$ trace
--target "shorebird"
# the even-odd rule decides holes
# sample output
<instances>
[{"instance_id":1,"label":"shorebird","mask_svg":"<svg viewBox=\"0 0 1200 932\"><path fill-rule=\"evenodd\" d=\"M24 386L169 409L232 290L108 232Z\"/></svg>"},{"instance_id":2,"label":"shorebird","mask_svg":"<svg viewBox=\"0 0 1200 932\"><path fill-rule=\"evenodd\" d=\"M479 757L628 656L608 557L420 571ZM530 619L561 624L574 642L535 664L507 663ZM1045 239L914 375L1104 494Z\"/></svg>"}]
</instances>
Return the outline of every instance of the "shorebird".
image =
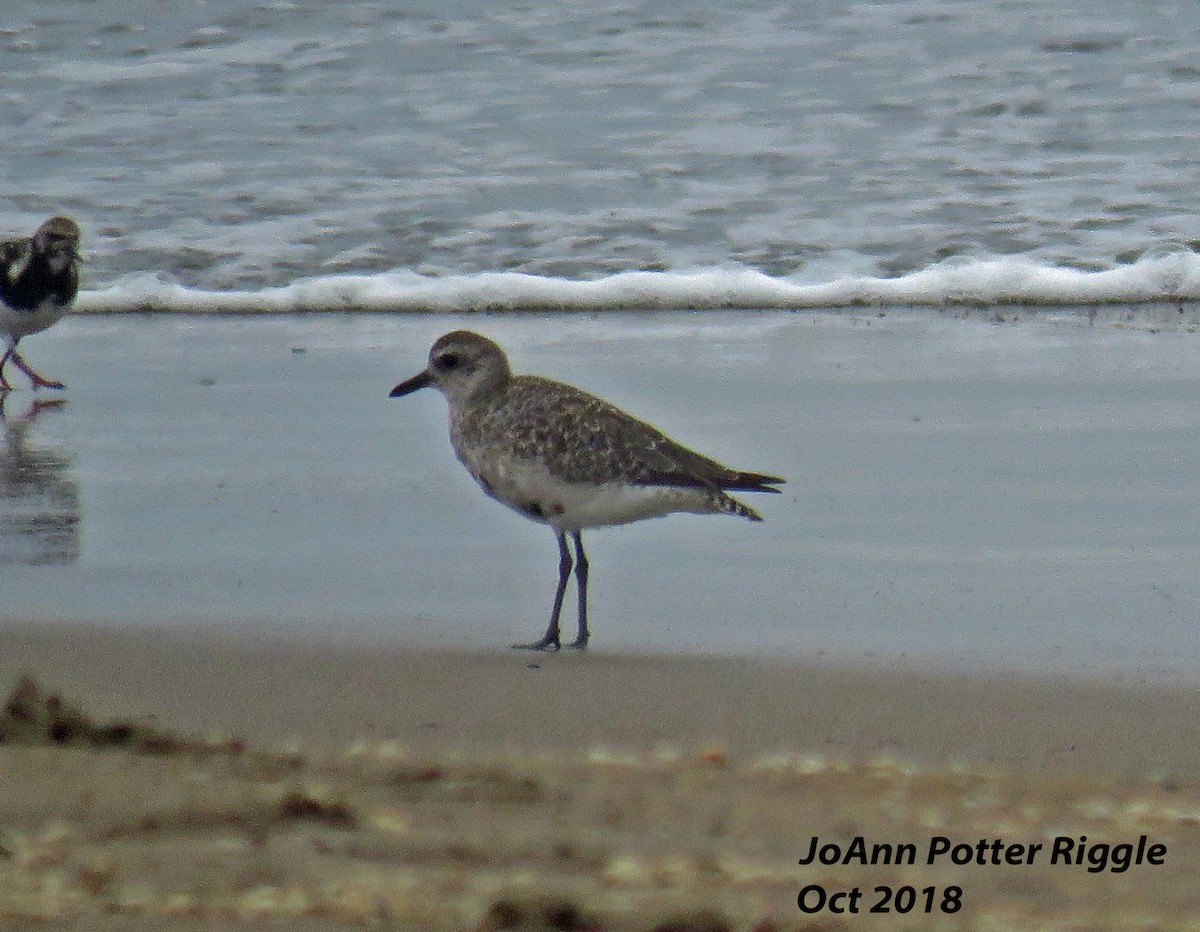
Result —
<instances>
[{"instance_id":1,"label":"shorebird","mask_svg":"<svg viewBox=\"0 0 1200 932\"><path fill-rule=\"evenodd\" d=\"M10 361L30 379L34 388L63 389L63 383L45 378L31 368L15 348L22 337L44 330L59 320L67 312L77 293L80 229L74 220L64 216L55 216L43 223L31 237L12 239L0 242L0 333L8 338L8 346L0 361L0 392L8 392L12 387L4 375L4 366Z\"/></svg>"},{"instance_id":2,"label":"shorebird","mask_svg":"<svg viewBox=\"0 0 1200 932\"><path fill-rule=\"evenodd\" d=\"M669 439L661 431L595 396L570 385L531 375L512 375L505 353L496 343L472 331L454 331L439 338L430 349L427 369L391 389L390 397L402 397L429 385L439 389L448 401L450 440L457 456L486 493L526 517L549 526L556 534L560 555L557 585L549 625L543 637L534 643L512 645L517 649L558 650L560 646L559 616L573 566L577 581L578 633L570 648L585 649L589 639L587 608L588 563L582 540L583 529L620 524L677 512L728 514L760 522L761 516L726 492L733 491L778 492L784 478L731 469ZM574 561L566 536L574 539Z\"/></svg>"}]
</instances>

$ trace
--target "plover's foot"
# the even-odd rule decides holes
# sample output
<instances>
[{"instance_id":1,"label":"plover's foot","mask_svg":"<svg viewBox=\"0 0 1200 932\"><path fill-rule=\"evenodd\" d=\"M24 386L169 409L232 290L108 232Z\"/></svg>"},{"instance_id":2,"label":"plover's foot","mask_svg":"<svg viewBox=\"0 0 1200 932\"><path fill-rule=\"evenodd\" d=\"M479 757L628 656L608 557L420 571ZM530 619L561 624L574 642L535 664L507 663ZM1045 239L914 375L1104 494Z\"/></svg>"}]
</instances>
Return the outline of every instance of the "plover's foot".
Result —
<instances>
[{"instance_id":1,"label":"plover's foot","mask_svg":"<svg viewBox=\"0 0 1200 932\"><path fill-rule=\"evenodd\" d=\"M543 638L540 640L530 644L513 644L511 649L545 652L556 652L560 650L561 644L557 639Z\"/></svg>"}]
</instances>

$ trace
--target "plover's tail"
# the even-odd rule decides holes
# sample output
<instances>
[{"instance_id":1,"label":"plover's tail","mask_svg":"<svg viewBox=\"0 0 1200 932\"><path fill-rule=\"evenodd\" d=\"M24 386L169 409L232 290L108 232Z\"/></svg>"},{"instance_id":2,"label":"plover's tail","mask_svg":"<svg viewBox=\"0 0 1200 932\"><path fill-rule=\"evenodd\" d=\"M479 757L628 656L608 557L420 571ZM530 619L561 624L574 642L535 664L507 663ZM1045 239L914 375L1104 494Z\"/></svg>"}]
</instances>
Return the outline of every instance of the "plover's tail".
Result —
<instances>
[{"instance_id":1,"label":"plover's tail","mask_svg":"<svg viewBox=\"0 0 1200 932\"><path fill-rule=\"evenodd\" d=\"M712 497L712 503L716 511L754 521L763 521L762 517L753 509L727 494L721 491L716 491ZM766 491L780 491L776 489L769 489Z\"/></svg>"},{"instance_id":2,"label":"plover's tail","mask_svg":"<svg viewBox=\"0 0 1200 932\"><path fill-rule=\"evenodd\" d=\"M762 517L753 509L727 494L727 491L740 491L780 493L781 489L774 487L785 482L784 478L763 474L734 470L726 470L721 474L713 477L718 487L715 491L713 502L718 511L754 521L763 521Z\"/></svg>"},{"instance_id":3,"label":"plover's tail","mask_svg":"<svg viewBox=\"0 0 1200 932\"><path fill-rule=\"evenodd\" d=\"M719 488L730 491L745 491L779 493L781 489L773 487L787 482L784 478L769 475L743 471L729 470L723 475L716 477Z\"/></svg>"}]
</instances>

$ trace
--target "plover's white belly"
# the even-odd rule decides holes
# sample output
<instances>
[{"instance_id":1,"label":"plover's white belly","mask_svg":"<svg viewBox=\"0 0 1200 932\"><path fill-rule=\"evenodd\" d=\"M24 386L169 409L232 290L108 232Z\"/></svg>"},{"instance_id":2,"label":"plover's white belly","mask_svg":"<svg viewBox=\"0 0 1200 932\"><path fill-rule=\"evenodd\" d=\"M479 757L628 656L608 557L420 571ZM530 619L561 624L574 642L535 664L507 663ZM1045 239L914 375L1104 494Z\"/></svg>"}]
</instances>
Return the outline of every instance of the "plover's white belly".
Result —
<instances>
[{"instance_id":1,"label":"plover's white belly","mask_svg":"<svg viewBox=\"0 0 1200 932\"><path fill-rule=\"evenodd\" d=\"M704 489L638 485L619 482L595 483L568 483L557 479L542 465L525 460L492 457L486 464L473 463L464 458L464 463L487 493L525 516L545 522L560 531L579 531L585 528L621 524L677 512L711 513L721 510L714 505L712 493Z\"/></svg>"},{"instance_id":2,"label":"plover's white belly","mask_svg":"<svg viewBox=\"0 0 1200 932\"><path fill-rule=\"evenodd\" d=\"M0 332L8 335L14 338L18 338L42 331L61 319L68 310L68 306L50 301L44 301L34 310L16 310L0 303Z\"/></svg>"}]
</instances>

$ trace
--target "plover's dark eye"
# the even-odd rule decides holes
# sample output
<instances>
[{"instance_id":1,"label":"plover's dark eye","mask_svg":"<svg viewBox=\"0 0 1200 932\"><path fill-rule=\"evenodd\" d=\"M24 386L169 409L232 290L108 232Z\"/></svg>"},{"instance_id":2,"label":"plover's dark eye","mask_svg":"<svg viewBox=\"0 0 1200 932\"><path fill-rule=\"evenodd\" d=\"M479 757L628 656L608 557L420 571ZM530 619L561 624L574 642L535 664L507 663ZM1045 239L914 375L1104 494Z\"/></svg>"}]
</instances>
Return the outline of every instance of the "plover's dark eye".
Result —
<instances>
[{"instance_id":1,"label":"plover's dark eye","mask_svg":"<svg viewBox=\"0 0 1200 932\"><path fill-rule=\"evenodd\" d=\"M453 353L443 353L436 358L435 363L436 368L446 371L452 370L458 367L460 361L458 355Z\"/></svg>"}]
</instances>

